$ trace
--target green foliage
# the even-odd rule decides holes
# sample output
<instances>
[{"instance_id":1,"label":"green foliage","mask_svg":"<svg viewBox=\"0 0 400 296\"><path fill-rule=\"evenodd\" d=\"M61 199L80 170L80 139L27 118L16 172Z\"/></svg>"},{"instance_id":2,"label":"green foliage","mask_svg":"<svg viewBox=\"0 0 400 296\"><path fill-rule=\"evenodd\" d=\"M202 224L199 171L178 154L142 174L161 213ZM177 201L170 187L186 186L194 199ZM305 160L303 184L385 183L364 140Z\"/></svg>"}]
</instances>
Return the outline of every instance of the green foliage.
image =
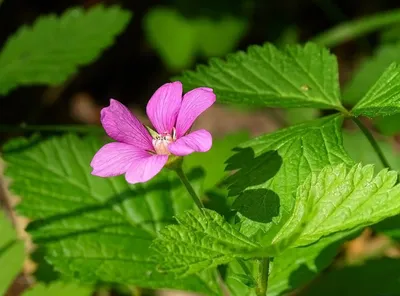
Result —
<instances>
[{"instance_id":1,"label":"green foliage","mask_svg":"<svg viewBox=\"0 0 400 296\"><path fill-rule=\"evenodd\" d=\"M23 262L25 257L24 252L24 245L22 241L18 240L16 233L12 226L10 221L6 218L3 212L0 208L0 275L0 295L5 295L5 293L14 279L22 269Z\"/></svg>"},{"instance_id":2,"label":"green foliage","mask_svg":"<svg viewBox=\"0 0 400 296\"><path fill-rule=\"evenodd\" d=\"M299 295L318 296L322 295L331 296L341 295L345 296L356 295L370 296L383 295L399 295L400 291L400 287L399 283L400 279L400 260L387 258L382 258L368 261L358 266L349 266L334 270L321 277L314 285L312 285L302 293Z\"/></svg>"},{"instance_id":3,"label":"green foliage","mask_svg":"<svg viewBox=\"0 0 400 296\"><path fill-rule=\"evenodd\" d=\"M145 287L180 289L205 293L211 295L217 294L218 288L214 278L210 273L194 275L184 280L175 280L156 271L157 263L151 258L152 254L149 247L157 232L172 221L173 216L191 208L193 204L179 180L172 172L165 172L150 182L131 186L121 177L104 179L90 175L90 162L94 154L100 146L100 142L94 138L80 139L72 134L43 141L35 138L30 141L16 140L4 147L4 157L8 166L6 174L13 179L11 190L24 198L17 208L19 213L34 220L27 228L35 242L45 246L47 251L47 260L66 276L78 278L81 282L88 283L100 281L137 285ZM202 177L196 170L188 177L199 191Z\"/></svg>"},{"instance_id":4,"label":"green foliage","mask_svg":"<svg viewBox=\"0 0 400 296\"><path fill-rule=\"evenodd\" d=\"M77 71L77 67L87 64L99 56L104 49L112 44L114 39L127 25L132 14L115 6L107 8L102 5L98 5L86 12L81 8L73 8L68 10L61 16L51 15L40 17L31 27L24 26L8 39L0 54L0 95L4 95L16 87L21 85L42 84L54 85L61 83Z\"/></svg>"},{"instance_id":5,"label":"green foliage","mask_svg":"<svg viewBox=\"0 0 400 296\"><path fill-rule=\"evenodd\" d=\"M88 296L92 295L93 289L88 287L79 286L75 284L65 284L60 282L56 282L48 286L41 284L36 285L29 290L23 293L23 296L51 296L55 295L60 296L68 296L72 295L77 296Z\"/></svg>"},{"instance_id":6,"label":"green foliage","mask_svg":"<svg viewBox=\"0 0 400 296\"><path fill-rule=\"evenodd\" d=\"M305 284L312 279L329 265L337 254L339 247L349 235L349 233L339 233L322 239L316 243L306 247L292 248L288 249L278 256L274 258L271 267L268 286L268 295L275 296L281 295L286 293ZM226 282L229 289L234 296L247 296L254 295L252 289L239 280L236 275L246 273L247 270L254 271L253 261L247 260L244 264L240 264L236 261L231 262L228 267Z\"/></svg>"},{"instance_id":7,"label":"green foliage","mask_svg":"<svg viewBox=\"0 0 400 296\"><path fill-rule=\"evenodd\" d=\"M351 164L352 160L348 156L342 145L341 128L342 116L332 116L291 127L253 139L239 146L238 152L227 161L227 170L239 170L226 180L230 196L238 195L238 204L241 199L252 201L254 200L248 196L258 195L258 207L263 206L262 214L257 217L250 216L245 212L240 212L242 220L241 231L248 235L255 235L257 230L268 231L268 235L271 239L287 220L293 209L298 186L302 184L310 173L320 171L323 167L342 163Z\"/></svg>"},{"instance_id":8,"label":"green foliage","mask_svg":"<svg viewBox=\"0 0 400 296\"><path fill-rule=\"evenodd\" d=\"M381 46L371 58L365 60L359 67L351 80L344 89L343 94L343 102L354 105L365 96L368 91L376 82L385 70L394 62L400 63L400 43L396 44L389 44Z\"/></svg>"},{"instance_id":9,"label":"green foliage","mask_svg":"<svg viewBox=\"0 0 400 296\"><path fill-rule=\"evenodd\" d=\"M400 68L396 63L392 63L366 94L357 104L352 110L352 113L357 116L362 115L371 117L392 115L400 112Z\"/></svg>"},{"instance_id":10,"label":"green foliage","mask_svg":"<svg viewBox=\"0 0 400 296\"><path fill-rule=\"evenodd\" d=\"M357 228L376 223L386 218L400 214L400 185L395 185L397 181L397 172L385 170L380 171L374 178L374 170L373 165L368 165L363 167L359 164L347 170L344 164L340 165L326 168L317 174L312 174L303 185L299 187L297 199L306 194L308 202L307 225L296 242L296 245L307 245L333 233Z\"/></svg>"},{"instance_id":11,"label":"green foliage","mask_svg":"<svg viewBox=\"0 0 400 296\"><path fill-rule=\"evenodd\" d=\"M224 162L230 157L233 153L232 149L239 144L249 139L249 136L247 132L239 132L227 135L222 138L213 139L213 145L211 149L206 154L201 153L193 154L186 156L184 163L187 168L201 167L205 172L204 188L207 190L212 188L227 174L224 170L225 166Z\"/></svg>"},{"instance_id":12,"label":"green foliage","mask_svg":"<svg viewBox=\"0 0 400 296\"><path fill-rule=\"evenodd\" d=\"M194 62L197 55L200 54L209 57L223 56L233 50L247 29L247 24L246 20L230 16L225 16L217 20L204 17L190 19L183 16L175 9L158 7L150 10L146 15L144 19L144 26L147 38L152 47L156 50L168 68L175 71L190 67Z\"/></svg>"},{"instance_id":13,"label":"green foliage","mask_svg":"<svg viewBox=\"0 0 400 296\"><path fill-rule=\"evenodd\" d=\"M260 248L260 245L256 243L238 231L230 224L225 221L223 217L210 210L204 209L201 211L191 211L176 217L180 225L171 225L165 228L161 231L160 235L153 243L152 248L159 253L158 260L161 264L160 269L165 272L171 272L181 276L195 273L201 270L207 269L231 261L236 256L238 252L244 253L249 250Z\"/></svg>"},{"instance_id":14,"label":"green foliage","mask_svg":"<svg viewBox=\"0 0 400 296\"><path fill-rule=\"evenodd\" d=\"M375 118L375 124L376 126L382 134L388 136L392 136L398 134L400 131L400 125L398 124L400 121L400 114L397 114L389 116Z\"/></svg>"},{"instance_id":15,"label":"green foliage","mask_svg":"<svg viewBox=\"0 0 400 296\"><path fill-rule=\"evenodd\" d=\"M182 81L186 89L190 89L206 85L213 88L220 102L261 106L278 107L305 107L326 108L342 110L339 88L337 62L335 56L325 49L308 42L305 46L289 45L279 50L269 43L262 46L249 46L247 53L239 52L228 56L227 60L211 59L209 66L199 66L196 71L188 71L176 79Z\"/></svg>"}]
</instances>

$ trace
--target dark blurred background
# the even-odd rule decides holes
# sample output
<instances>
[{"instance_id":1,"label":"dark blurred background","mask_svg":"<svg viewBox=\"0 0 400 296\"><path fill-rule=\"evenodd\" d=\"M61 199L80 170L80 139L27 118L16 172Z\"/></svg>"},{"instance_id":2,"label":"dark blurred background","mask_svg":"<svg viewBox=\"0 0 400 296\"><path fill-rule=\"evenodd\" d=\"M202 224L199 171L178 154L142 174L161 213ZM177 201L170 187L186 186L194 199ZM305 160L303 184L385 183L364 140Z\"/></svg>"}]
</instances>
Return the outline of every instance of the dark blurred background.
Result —
<instances>
[{"instance_id":1,"label":"dark blurred background","mask_svg":"<svg viewBox=\"0 0 400 296\"><path fill-rule=\"evenodd\" d=\"M280 44L306 41L327 29L345 21L399 7L399 0L356 0L352 1L344 0L337 1L329 0L291 0L269 1L256 0L252 1L242 0L233 1L225 0L215 1L211 0L131 1L99 1L95 0L77 1L60 0L56 1L5 0L0 7L0 44L4 45L8 37L24 24L31 25L40 15L52 13L60 14L67 9L74 6L81 6L88 8L101 2L107 5L116 4L134 13L133 17L125 31L119 36L113 46L104 51L100 57L90 65L82 67L80 71L63 84L55 87L41 86L19 87L0 100L0 124L58 124L77 123L98 124L99 108L107 104L110 97L116 98L124 103L139 109L144 107L154 90L186 67L172 69L161 59L159 54L149 43L143 26L146 15L154 8L160 6L172 8L189 20L200 16L216 20L227 15L244 20L246 29L229 51L244 49L252 44L261 44L267 41ZM370 54L378 40L376 34L370 34L366 39L348 42L332 49L338 57L342 83L348 78L356 64L365 56ZM195 63L205 63L210 56L196 55L193 62L186 68L193 68ZM0 140L4 141L6 137L14 136L15 132L0 134Z\"/></svg>"}]
</instances>

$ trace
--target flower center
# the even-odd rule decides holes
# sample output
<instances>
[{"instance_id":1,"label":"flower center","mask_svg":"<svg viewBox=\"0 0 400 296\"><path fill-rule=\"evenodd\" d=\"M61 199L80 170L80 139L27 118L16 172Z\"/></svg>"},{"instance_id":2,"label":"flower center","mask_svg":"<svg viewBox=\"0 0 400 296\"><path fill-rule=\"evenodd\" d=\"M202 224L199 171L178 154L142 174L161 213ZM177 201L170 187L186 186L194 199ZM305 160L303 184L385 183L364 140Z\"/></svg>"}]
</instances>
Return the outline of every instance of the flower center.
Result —
<instances>
[{"instance_id":1,"label":"flower center","mask_svg":"<svg viewBox=\"0 0 400 296\"><path fill-rule=\"evenodd\" d=\"M167 133L162 133L164 134L159 134L154 137L152 141L155 152L159 155L169 155L170 153L168 149L168 145L174 140L172 136L171 135Z\"/></svg>"}]
</instances>

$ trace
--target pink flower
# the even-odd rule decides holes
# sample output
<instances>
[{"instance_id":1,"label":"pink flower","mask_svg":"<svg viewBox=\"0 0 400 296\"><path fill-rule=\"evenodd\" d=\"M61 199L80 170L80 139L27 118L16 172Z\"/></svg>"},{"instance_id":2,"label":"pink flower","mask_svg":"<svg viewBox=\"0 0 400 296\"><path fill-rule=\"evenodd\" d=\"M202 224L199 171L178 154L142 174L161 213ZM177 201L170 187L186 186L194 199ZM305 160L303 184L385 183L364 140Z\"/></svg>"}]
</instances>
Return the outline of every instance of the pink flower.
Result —
<instances>
[{"instance_id":1,"label":"pink flower","mask_svg":"<svg viewBox=\"0 0 400 296\"><path fill-rule=\"evenodd\" d=\"M116 100L110 99L110 106L101 110L101 122L108 135L117 142L106 144L96 153L91 163L92 175L103 177L109 177L124 174L127 181L131 184L148 181L159 173L167 162L169 155L184 156L195 152L206 152L212 147L212 137L210 133L203 129L188 133L195 119L215 102L216 98L212 89L203 87L190 91L182 97L182 86L181 82L166 83L154 93L147 105L146 112L156 131L152 137L142 123L122 104Z\"/></svg>"}]
</instances>

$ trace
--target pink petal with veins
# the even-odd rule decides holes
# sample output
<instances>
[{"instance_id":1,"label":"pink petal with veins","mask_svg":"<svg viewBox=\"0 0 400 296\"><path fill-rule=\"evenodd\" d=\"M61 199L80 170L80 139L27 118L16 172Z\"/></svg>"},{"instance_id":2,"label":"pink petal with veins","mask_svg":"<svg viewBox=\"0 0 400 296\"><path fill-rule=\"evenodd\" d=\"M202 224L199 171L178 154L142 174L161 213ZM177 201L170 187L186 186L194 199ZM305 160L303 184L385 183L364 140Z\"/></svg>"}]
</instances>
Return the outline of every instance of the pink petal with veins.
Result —
<instances>
[{"instance_id":1,"label":"pink petal with veins","mask_svg":"<svg viewBox=\"0 0 400 296\"><path fill-rule=\"evenodd\" d=\"M124 105L114 99L110 99L110 106L106 107L101 110L101 122L107 134L116 141L132 145L143 150L153 150L152 139L145 127L141 123Z\"/></svg>"},{"instance_id":2,"label":"pink petal with veins","mask_svg":"<svg viewBox=\"0 0 400 296\"><path fill-rule=\"evenodd\" d=\"M168 155L148 155L148 156L141 158L134 162L127 172L125 177L128 182L132 184L138 183L145 182L149 180L159 173L166 163L168 159Z\"/></svg>"},{"instance_id":3,"label":"pink petal with veins","mask_svg":"<svg viewBox=\"0 0 400 296\"><path fill-rule=\"evenodd\" d=\"M212 105L216 101L216 97L211 88L201 87L192 90L185 94L183 98L181 107L177 117L176 126L176 131L178 139L184 135L190 128L197 117Z\"/></svg>"},{"instance_id":4,"label":"pink petal with veins","mask_svg":"<svg viewBox=\"0 0 400 296\"><path fill-rule=\"evenodd\" d=\"M206 152L211 149L212 143L212 137L210 133L203 129L202 130L198 130L191 133L178 139L174 142L168 145L168 150L173 154L179 156L184 156L190 154L194 152Z\"/></svg>"},{"instance_id":5,"label":"pink petal with veins","mask_svg":"<svg viewBox=\"0 0 400 296\"><path fill-rule=\"evenodd\" d=\"M171 83L167 83L160 87L153 95L149 101L147 105L146 111L149 118L152 124L159 134L166 133L171 134L177 118L179 110L181 106L182 96L182 86L181 82L175 82Z\"/></svg>"}]
</instances>

